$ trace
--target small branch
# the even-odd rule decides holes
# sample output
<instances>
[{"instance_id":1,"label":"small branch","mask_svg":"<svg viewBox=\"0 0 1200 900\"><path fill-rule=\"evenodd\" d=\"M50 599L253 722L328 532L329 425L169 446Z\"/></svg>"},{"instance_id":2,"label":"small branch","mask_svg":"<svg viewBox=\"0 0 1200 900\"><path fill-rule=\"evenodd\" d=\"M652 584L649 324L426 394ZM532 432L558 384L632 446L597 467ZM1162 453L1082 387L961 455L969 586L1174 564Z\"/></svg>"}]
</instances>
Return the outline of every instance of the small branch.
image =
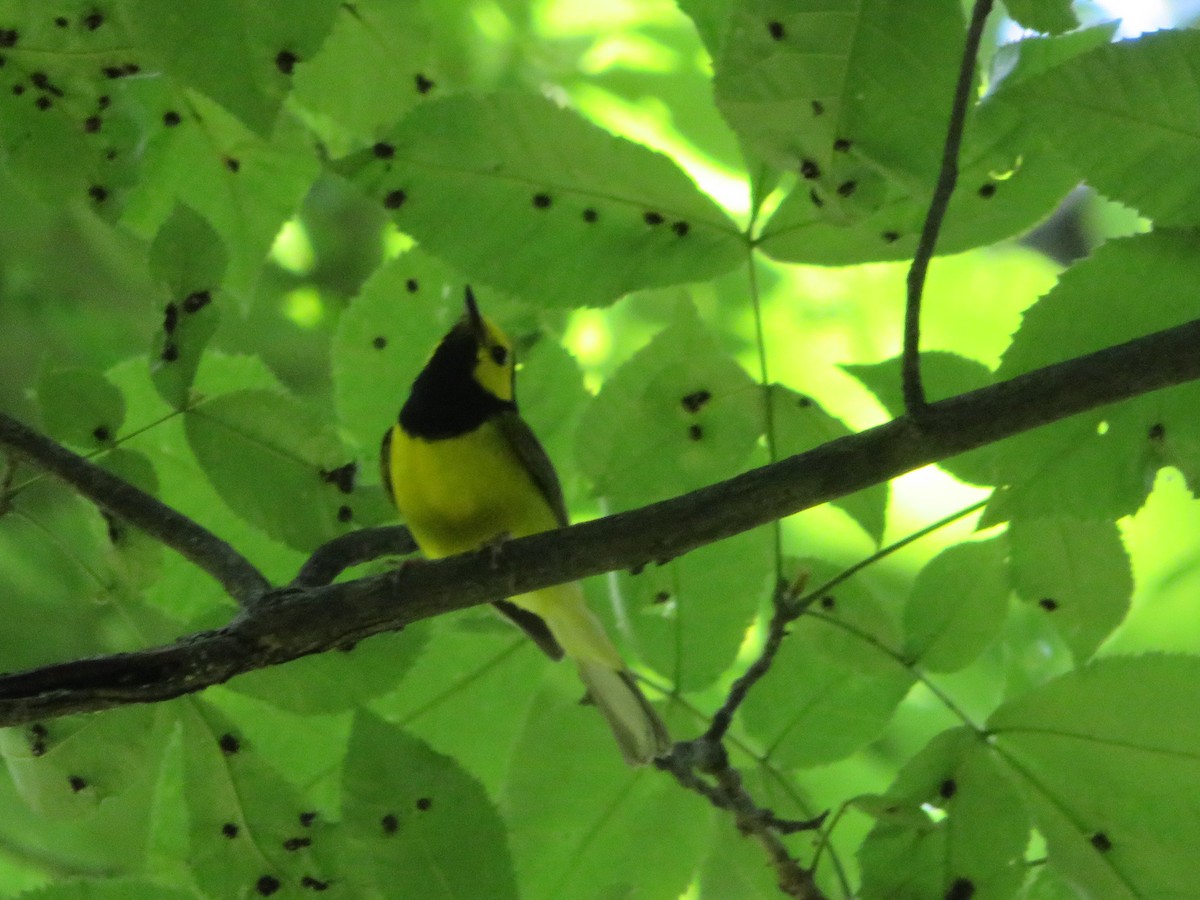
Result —
<instances>
[{"instance_id":1,"label":"small branch","mask_svg":"<svg viewBox=\"0 0 1200 900\"><path fill-rule=\"evenodd\" d=\"M923 290L929 264L935 251L939 231L956 184L958 172L958 160L974 79L976 60L984 26L994 0L975 0L971 19L968 28L937 181L907 279L907 288L902 365L903 397L908 415L922 422L927 402L921 377L919 356L920 334L920 313Z\"/></svg>"},{"instance_id":2,"label":"small branch","mask_svg":"<svg viewBox=\"0 0 1200 900\"><path fill-rule=\"evenodd\" d=\"M266 579L251 563L231 546L192 520L153 497L6 415L0 412L0 446L7 446L36 466L58 477L100 507L140 529L176 551L216 579L235 600L245 606L271 587Z\"/></svg>"},{"instance_id":3,"label":"small branch","mask_svg":"<svg viewBox=\"0 0 1200 900\"><path fill-rule=\"evenodd\" d=\"M930 405L929 425L919 429L908 416L824 445L711 486L646 507L433 562L410 560L396 571L318 587L294 587L266 593L225 628L193 635L172 646L57 664L0 678L0 727L66 714L167 699L223 682L237 674L333 648L430 617L584 577L666 559L881 482L930 463L1099 406L1200 377L1200 324L1198 320ZM138 514L134 523L156 535L168 533L171 546L198 547L197 559L251 596L261 577L238 555L226 569L220 541L185 518L88 463L82 478L72 469L82 462L50 441L18 426L0 415L0 444L12 446L57 474L64 467L72 484L85 483L88 497L121 515ZM179 538L164 521L199 532L193 544Z\"/></svg>"},{"instance_id":4,"label":"small branch","mask_svg":"<svg viewBox=\"0 0 1200 900\"><path fill-rule=\"evenodd\" d=\"M378 559L387 555L407 555L417 551L417 546L408 528L404 526L386 526L360 530L339 536L318 547L300 569L292 583L291 587L316 587L330 584L341 573L352 566Z\"/></svg>"},{"instance_id":5,"label":"small branch","mask_svg":"<svg viewBox=\"0 0 1200 900\"><path fill-rule=\"evenodd\" d=\"M787 895L805 900L824 900L825 896L817 886L810 871L803 868L789 853L779 835L820 828L826 814L805 821L786 820L776 817L772 811L758 807L746 791L738 771L730 766L723 745L719 742L711 743L704 737L697 741L677 743L669 755L655 761L657 767L672 774L680 785L705 797L716 808L734 813L736 826L742 834L754 837L764 848L776 873L780 889ZM695 773L699 770L714 778L710 784Z\"/></svg>"},{"instance_id":6,"label":"small branch","mask_svg":"<svg viewBox=\"0 0 1200 900\"><path fill-rule=\"evenodd\" d=\"M810 573L803 570L790 586L780 584L773 599L774 610L769 626L768 635L761 653L751 666L733 684L725 701L713 716L712 723L702 739L712 742L721 742L732 722L733 717L750 690L769 670L787 632L787 626L803 612L804 607L797 605L796 600L802 594Z\"/></svg>"}]
</instances>

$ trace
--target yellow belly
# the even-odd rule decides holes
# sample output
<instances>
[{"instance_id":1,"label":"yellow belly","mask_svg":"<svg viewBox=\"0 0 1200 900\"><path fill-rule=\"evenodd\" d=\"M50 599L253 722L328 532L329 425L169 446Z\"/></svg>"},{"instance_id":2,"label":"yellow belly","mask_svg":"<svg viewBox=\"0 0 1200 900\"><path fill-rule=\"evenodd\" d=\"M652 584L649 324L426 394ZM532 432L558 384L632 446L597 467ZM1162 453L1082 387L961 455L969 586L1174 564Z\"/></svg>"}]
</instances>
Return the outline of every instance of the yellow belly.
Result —
<instances>
[{"instance_id":1,"label":"yellow belly","mask_svg":"<svg viewBox=\"0 0 1200 900\"><path fill-rule=\"evenodd\" d=\"M407 436L398 426L393 431L389 464L393 494L397 507L426 557L437 558L471 550L501 536L519 537L554 528L558 524L550 507L506 439L493 424L486 423L475 431L459 437L432 441Z\"/></svg>"}]
</instances>

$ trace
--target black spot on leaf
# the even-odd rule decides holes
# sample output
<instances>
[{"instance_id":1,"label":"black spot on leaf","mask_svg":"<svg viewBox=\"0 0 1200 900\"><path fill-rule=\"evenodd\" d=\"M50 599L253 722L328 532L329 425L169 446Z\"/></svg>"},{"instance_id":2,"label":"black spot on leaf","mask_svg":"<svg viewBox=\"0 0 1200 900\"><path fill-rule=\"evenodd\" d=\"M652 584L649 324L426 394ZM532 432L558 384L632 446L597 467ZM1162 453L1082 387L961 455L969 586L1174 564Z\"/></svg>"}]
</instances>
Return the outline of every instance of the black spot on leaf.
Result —
<instances>
[{"instance_id":1,"label":"black spot on leaf","mask_svg":"<svg viewBox=\"0 0 1200 900\"><path fill-rule=\"evenodd\" d=\"M406 191L399 189L390 191L386 194L383 201L385 208L390 209L397 209L401 207L407 199Z\"/></svg>"},{"instance_id":2,"label":"black spot on leaf","mask_svg":"<svg viewBox=\"0 0 1200 900\"><path fill-rule=\"evenodd\" d=\"M703 430L701 426L697 424L691 424L688 429L688 436L691 441L699 441L703 436Z\"/></svg>"},{"instance_id":3,"label":"black spot on leaf","mask_svg":"<svg viewBox=\"0 0 1200 900\"><path fill-rule=\"evenodd\" d=\"M1103 832L1098 831L1091 836L1090 843L1099 851L1103 853L1110 851L1112 848L1112 843L1108 836Z\"/></svg>"},{"instance_id":4,"label":"black spot on leaf","mask_svg":"<svg viewBox=\"0 0 1200 900\"><path fill-rule=\"evenodd\" d=\"M853 180L849 180L839 184L836 190L838 194L843 197L849 197L854 193L857 187L857 182Z\"/></svg>"},{"instance_id":5,"label":"black spot on leaf","mask_svg":"<svg viewBox=\"0 0 1200 900\"><path fill-rule=\"evenodd\" d=\"M99 425L92 432L93 437L97 442L106 443L110 440L111 436L110 429L104 425Z\"/></svg>"},{"instance_id":6,"label":"black spot on leaf","mask_svg":"<svg viewBox=\"0 0 1200 900\"><path fill-rule=\"evenodd\" d=\"M383 816L380 823L384 833L389 835L395 833L398 829L398 819L396 815L392 813L388 813Z\"/></svg>"},{"instance_id":7,"label":"black spot on leaf","mask_svg":"<svg viewBox=\"0 0 1200 900\"><path fill-rule=\"evenodd\" d=\"M313 840L308 837L294 837L286 839L283 843L282 846L285 851L292 852L311 846Z\"/></svg>"},{"instance_id":8,"label":"black spot on leaf","mask_svg":"<svg viewBox=\"0 0 1200 900\"><path fill-rule=\"evenodd\" d=\"M988 199L994 196L997 189L995 184L990 182L981 186L978 190L978 195L984 199Z\"/></svg>"},{"instance_id":9,"label":"black spot on leaf","mask_svg":"<svg viewBox=\"0 0 1200 900\"><path fill-rule=\"evenodd\" d=\"M122 68L123 74L128 75L133 75L137 74L141 71L139 65L135 63L130 62L124 64Z\"/></svg>"},{"instance_id":10,"label":"black spot on leaf","mask_svg":"<svg viewBox=\"0 0 1200 900\"><path fill-rule=\"evenodd\" d=\"M173 127L178 126L181 122L181 117L179 113L173 110L169 110L163 113L162 119L163 123L166 127Z\"/></svg>"},{"instance_id":11,"label":"black spot on leaf","mask_svg":"<svg viewBox=\"0 0 1200 900\"><path fill-rule=\"evenodd\" d=\"M777 21L770 21L767 25L767 30L771 38L776 41L782 40L785 36L785 29L781 22Z\"/></svg>"},{"instance_id":12,"label":"black spot on leaf","mask_svg":"<svg viewBox=\"0 0 1200 900\"><path fill-rule=\"evenodd\" d=\"M652 602L655 604L663 604L669 601L671 596L669 592L663 590L656 593Z\"/></svg>"},{"instance_id":13,"label":"black spot on leaf","mask_svg":"<svg viewBox=\"0 0 1200 900\"><path fill-rule=\"evenodd\" d=\"M102 95L98 98L97 103L98 109L103 110L108 109L111 104L111 97L108 95Z\"/></svg>"},{"instance_id":14,"label":"black spot on leaf","mask_svg":"<svg viewBox=\"0 0 1200 900\"><path fill-rule=\"evenodd\" d=\"M91 199L97 203L102 203L107 199L108 195L107 189L100 185L93 185L88 189L88 194Z\"/></svg>"},{"instance_id":15,"label":"black spot on leaf","mask_svg":"<svg viewBox=\"0 0 1200 900\"><path fill-rule=\"evenodd\" d=\"M313 877L309 875L304 875L300 881L300 885L305 888L319 892L327 890L330 883Z\"/></svg>"},{"instance_id":16,"label":"black spot on leaf","mask_svg":"<svg viewBox=\"0 0 1200 900\"><path fill-rule=\"evenodd\" d=\"M35 105L39 110L44 111L49 110L53 104L49 97L41 96L35 101Z\"/></svg>"},{"instance_id":17,"label":"black spot on leaf","mask_svg":"<svg viewBox=\"0 0 1200 900\"><path fill-rule=\"evenodd\" d=\"M1161 423L1155 423L1148 429L1147 436L1151 441L1161 441L1165 436L1165 426Z\"/></svg>"},{"instance_id":18,"label":"black spot on leaf","mask_svg":"<svg viewBox=\"0 0 1200 900\"><path fill-rule=\"evenodd\" d=\"M395 149L393 145L389 143L380 141L373 145L372 150L373 155L377 158L384 159L390 159L394 157Z\"/></svg>"},{"instance_id":19,"label":"black spot on leaf","mask_svg":"<svg viewBox=\"0 0 1200 900\"><path fill-rule=\"evenodd\" d=\"M946 900L969 900L975 894L975 886L973 882L966 878L961 877L954 880L947 891L945 895Z\"/></svg>"},{"instance_id":20,"label":"black spot on leaf","mask_svg":"<svg viewBox=\"0 0 1200 900\"><path fill-rule=\"evenodd\" d=\"M598 219L598 214L596 210L592 208L585 208L582 213L582 217L585 222L592 223L596 222Z\"/></svg>"},{"instance_id":21,"label":"black spot on leaf","mask_svg":"<svg viewBox=\"0 0 1200 900\"><path fill-rule=\"evenodd\" d=\"M660 213L653 211L646 211L643 215L643 219L647 225L654 226L660 225L664 222L664 218Z\"/></svg>"},{"instance_id":22,"label":"black spot on leaf","mask_svg":"<svg viewBox=\"0 0 1200 900\"><path fill-rule=\"evenodd\" d=\"M417 92L423 95L428 93L435 86L435 82L430 79L421 73L417 73L414 77L414 82Z\"/></svg>"},{"instance_id":23,"label":"black spot on leaf","mask_svg":"<svg viewBox=\"0 0 1200 900\"><path fill-rule=\"evenodd\" d=\"M824 206L824 202L815 188L810 190L810 199L816 208L820 208Z\"/></svg>"},{"instance_id":24,"label":"black spot on leaf","mask_svg":"<svg viewBox=\"0 0 1200 900\"><path fill-rule=\"evenodd\" d=\"M82 777L78 775L69 775L67 780L70 788L74 793L79 793L87 787L87 781Z\"/></svg>"},{"instance_id":25,"label":"black spot on leaf","mask_svg":"<svg viewBox=\"0 0 1200 900\"><path fill-rule=\"evenodd\" d=\"M16 45L19 39L19 31L16 29L0 29L0 47L8 48Z\"/></svg>"},{"instance_id":26,"label":"black spot on leaf","mask_svg":"<svg viewBox=\"0 0 1200 900\"><path fill-rule=\"evenodd\" d=\"M1038 601L1038 605L1044 610L1048 612L1053 612L1058 608L1059 604L1055 599L1047 597Z\"/></svg>"},{"instance_id":27,"label":"black spot on leaf","mask_svg":"<svg viewBox=\"0 0 1200 900\"><path fill-rule=\"evenodd\" d=\"M105 21L103 14L98 11L94 10L84 17L83 22L86 28L91 31L98 29Z\"/></svg>"},{"instance_id":28,"label":"black spot on leaf","mask_svg":"<svg viewBox=\"0 0 1200 900\"><path fill-rule=\"evenodd\" d=\"M796 402L798 408L808 408L813 405L813 401L807 396L802 395L797 397Z\"/></svg>"},{"instance_id":29,"label":"black spot on leaf","mask_svg":"<svg viewBox=\"0 0 1200 900\"><path fill-rule=\"evenodd\" d=\"M122 68L114 66L106 66L101 69L102 74L109 79L116 79L121 78L124 73Z\"/></svg>"},{"instance_id":30,"label":"black spot on leaf","mask_svg":"<svg viewBox=\"0 0 1200 900\"><path fill-rule=\"evenodd\" d=\"M818 100L811 100L811 109L814 117L822 115L824 112L824 106L822 102Z\"/></svg>"},{"instance_id":31,"label":"black spot on leaf","mask_svg":"<svg viewBox=\"0 0 1200 900\"><path fill-rule=\"evenodd\" d=\"M353 512L352 508L346 505L339 506L336 516L338 521L342 523L347 523L351 521L353 517Z\"/></svg>"},{"instance_id":32,"label":"black spot on leaf","mask_svg":"<svg viewBox=\"0 0 1200 900\"><path fill-rule=\"evenodd\" d=\"M30 728L30 732L35 737L45 739L48 735L48 731L45 725L41 723L33 723Z\"/></svg>"},{"instance_id":33,"label":"black spot on leaf","mask_svg":"<svg viewBox=\"0 0 1200 900\"><path fill-rule=\"evenodd\" d=\"M686 236L690 230L690 226L688 222L683 220L678 220L672 224L672 230L677 236L682 237Z\"/></svg>"},{"instance_id":34,"label":"black spot on leaf","mask_svg":"<svg viewBox=\"0 0 1200 900\"><path fill-rule=\"evenodd\" d=\"M387 346L387 339L383 336L376 336L372 342L373 348L381 350Z\"/></svg>"},{"instance_id":35,"label":"black spot on leaf","mask_svg":"<svg viewBox=\"0 0 1200 900\"><path fill-rule=\"evenodd\" d=\"M34 739L30 745L30 754L34 757L40 757L46 753L46 742L40 739Z\"/></svg>"},{"instance_id":36,"label":"black spot on leaf","mask_svg":"<svg viewBox=\"0 0 1200 900\"><path fill-rule=\"evenodd\" d=\"M87 118L84 123L84 130L88 133L95 133L101 130L102 122L101 118L97 115L94 115Z\"/></svg>"},{"instance_id":37,"label":"black spot on leaf","mask_svg":"<svg viewBox=\"0 0 1200 900\"><path fill-rule=\"evenodd\" d=\"M236 173L240 171L241 162L237 158L228 156L223 159L223 164L228 171L232 173Z\"/></svg>"},{"instance_id":38,"label":"black spot on leaf","mask_svg":"<svg viewBox=\"0 0 1200 900\"><path fill-rule=\"evenodd\" d=\"M238 753L241 749L241 743L238 738L231 733L225 733L220 736L218 740L218 744L223 753L227 755L233 755Z\"/></svg>"},{"instance_id":39,"label":"black spot on leaf","mask_svg":"<svg viewBox=\"0 0 1200 900\"><path fill-rule=\"evenodd\" d=\"M886 231L881 234L881 238L887 243L893 243L898 240L900 236L898 232L894 231Z\"/></svg>"},{"instance_id":40,"label":"black spot on leaf","mask_svg":"<svg viewBox=\"0 0 1200 900\"><path fill-rule=\"evenodd\" d=\"M160 355L161 360L168 363L176 361L179 357L180 353L178 345L173 342L169 342L164 347Z\"/></svg>"},{"instance_id":41,"label":"black spot on leaf","mask_svg":"<svg viewBox=\"0 0 1200 900\"><path fill-rule=\"evenodd\" d=\"M255 887L258 894L262 896L270 896L276 893L281 887L281 883L278 878L271 875L264 875L257 880Z\"/></svg>"},{"instance_id":42,"label":"black spot on leaf","mask_svg":"<svg viewBox=\"0 0 1200 900\"><path fill-rule=\"evenodd\" d=\"M805 159L801 162L800 171L801 175L806 179L811 180L818 178L820 175L820 169L816 162L810 159Z\"/></svg>"},{"instance_id":43,"label":"black spot on leaf","mask_svg":"<svg viewBox=\"0 0 1200 900\"><path fill-rule=\"evenodd\" d=\"M535 208L541 209L545 209L550 207L552 203L552 199L549 194L542 192L533 195L532 203Z\"/></svg>"},{"instance_id":44,"label":"black spot on leaf","mask_svg":"<svg viewBox=\"0 0 1200 900\"><path fill-rule=\"evenodd\" d=\"M852 145L850 140L843 138L836 138L833 144L833 149L838 152L848 152Z\"/></svg>"},{"instance_id":45,"label":"black spot on leaf","mask_svg":"<svg viewBox=\"0 0 1200 900\"><path fill-rule=\"evenodd\" d=\"M701 389L688 394L681 398L681 403L683 407L687 412L695 414L712 399L712 393L706 389Z\"/></svg>"},{"instance_id":46,"label":"black spot on leaf","mask_svg":"<svg viewBox=\"0 0 1200 900\"><path fill-rule=\"evenodd\" d=\"M298 817L300 825L304 827L311 827L316 818L317 814L315 811L306 811L300 813Z\"/></svg>"},{"instance_id":47,"label":"black spot on leaf","mask_svg":"<svg viewBox=\"0 0 1200 900\"><path fill-rule=\"evenodd\" d=\"M351 462L331 470L321 470L320 474L322 479L325 483L334 484L343 494L349 494L353 491L357 468L357 462Z\"/></svg>"},{"instance_id":48,"label":"black spot on leaf","mask_svg":"<svg viewBox=\"0 0 1200 900\"><path fill-rule=\"evenodd\" d=\"M16 96L20 96L24 93L25 89L24 85L18 83L13 85L11 89L12 94Z\"/></svg>"},{"instance_id":49,"label":"black spot on leaf","mask_svg":"<svg viewBox=\"0 0 1200 900\"><path fill-rule=\"evenodd\" d=\"M184 300L182 306L184 312L190 314L194 314L209 304L212 300L211 292L208 290L198 290L188 295Z\"/></svg>"},{"instance_id":50,"label":"black spot on leaf","mask_svg":"<svg viewBox=\"0 0 1200 900\"><path fill-rule=\"evenodd\" d=\"M957 790L956 780L948 778L941 782L939 789L939 795L944 799L949 799L953 797Z\"/></svg>"},{"instance_id":51,"label":"black spot on leaf","mask_svg":"<svg viewBox=\"0 0 1200 900\"><path fill-rule=\"evenodd\" d=\"M417 810L422 812L427 811L432 807L432 799L428 797L422 797L417 799L415 805Z\"/></svg>"},{"instance_id":52,"label":"black spot on leaf","mask_svg":"<svg viewBox=\"0 0 1200 900\"><path fill-rule=\"evenodd\" d=\"M179 319L179 308L174 302L170 302L165 305L164 312L163 329L166 334L170 335L176 330Z\"/></svg>"},{"instance_id":53,"label":"black spot on leaf","mask_svg":"<svg viewBox=\"0 0 1200 900\"><path fill-rule=\"evenodd\" d=\"M54 22L55 26L59 28L68 28L69 22L67 18L63 16L55 17Z\"/></svg>"},{"instance_id":54,"label":"black spot on leaf","mask_svg":"<svg viewBox=\"0 0 1200 900\"><path fill-rule=\"evenodd\" d=\"M275 66L282 74L290 76L293 72L295 64L299 61L299 57L293 52L284 48L278 52L275 58Z\"/></svg>"},{"instance_id":55,"label":"black spot on leaf","mask_svg":"<svg viewBox=\"0 0 1200 900\"><path fill-rule=\"evenodd\" d=\"M836 600L834 596L826 594L820 598L820 604L823 609L828 610L832 610L836 604Z\"/></svg>"},{"instance_id":56,"label":"black spot on leaf","mask_svg":"<svg viewBox=\"0 0 1200 900\"><path fill-rule=\"evenodd\" d=\"M229 822L222 825L221 832L226 838L233 839L239 834L239 828L235 823Z\"/></svg>"},{"instance_id":57,"label":"black spot on leaf","mask_svg":"<svg viewBox=\"0 0 1200 900\"><path fill-rule=\"evenodd\" d=\"M408 293L417 293L419 289L419 283L417 279L413 278L406 279L405 286Z\"/></svg>"}]
</instances>

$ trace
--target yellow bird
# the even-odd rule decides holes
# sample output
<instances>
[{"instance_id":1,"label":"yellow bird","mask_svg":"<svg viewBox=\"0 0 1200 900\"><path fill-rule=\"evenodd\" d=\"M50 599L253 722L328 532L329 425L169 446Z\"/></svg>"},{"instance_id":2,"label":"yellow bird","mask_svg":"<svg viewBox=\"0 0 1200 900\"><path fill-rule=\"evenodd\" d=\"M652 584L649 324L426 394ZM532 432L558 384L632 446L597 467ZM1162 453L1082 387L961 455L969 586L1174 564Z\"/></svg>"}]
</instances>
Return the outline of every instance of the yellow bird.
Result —
<instances>
[{"instance_id":1,"label":"yellow bird","mask_svg":"<svg viewBox=\"0 0 1200 900\"><path fill-rule=\"evenodd\" d=\"M385 485L425 557L438 558L469 551L498 540L516 538L565 526L568 521L560 483L545 450L517 410L514 387L515 363L512 343L496 325L481 315L468 286L465 313L442 340L414 382L396 423L384 436L381 457ZM574 661L590 696L605 717L628 764L641 765L669 751L671 743L666 728L633 679L599 621L586 606L580 584L571 582L500 601L496 606L519 625L555 660L566 655Z\"/></svg>"}]
</instances>

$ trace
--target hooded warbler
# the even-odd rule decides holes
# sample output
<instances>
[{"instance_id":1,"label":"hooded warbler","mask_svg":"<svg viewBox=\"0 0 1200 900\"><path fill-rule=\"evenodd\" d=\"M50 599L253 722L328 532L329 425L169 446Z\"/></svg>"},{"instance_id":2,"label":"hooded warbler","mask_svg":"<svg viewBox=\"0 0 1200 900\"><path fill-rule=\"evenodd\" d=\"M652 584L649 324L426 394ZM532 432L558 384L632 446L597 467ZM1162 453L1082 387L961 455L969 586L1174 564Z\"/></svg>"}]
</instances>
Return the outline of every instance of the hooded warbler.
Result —
<instances>
[{"instance_id":1,"label":"hooded warbler","mask_svg":"<svg viewBox=\"0 0 1200 900\"><path fill-rule=\"evenodd\" d=\"M473 550L496 540L521 537L567 525L567 514L558 477L545 451L518 411L514 391L515 363L512 343L493 322L481 315L468 286L465 313L446 334L414 382L396 422L384 436L380 457L385 485L423 554L434 559ZM597 618L587 609L580 584L570 582L497 602L497 608L517 623L555 660L565 655L574 661L591 698L606 719L628 764L641 765L669 751L671 741L664 725L639 688Z\"/></svg>"}]
</instances>

